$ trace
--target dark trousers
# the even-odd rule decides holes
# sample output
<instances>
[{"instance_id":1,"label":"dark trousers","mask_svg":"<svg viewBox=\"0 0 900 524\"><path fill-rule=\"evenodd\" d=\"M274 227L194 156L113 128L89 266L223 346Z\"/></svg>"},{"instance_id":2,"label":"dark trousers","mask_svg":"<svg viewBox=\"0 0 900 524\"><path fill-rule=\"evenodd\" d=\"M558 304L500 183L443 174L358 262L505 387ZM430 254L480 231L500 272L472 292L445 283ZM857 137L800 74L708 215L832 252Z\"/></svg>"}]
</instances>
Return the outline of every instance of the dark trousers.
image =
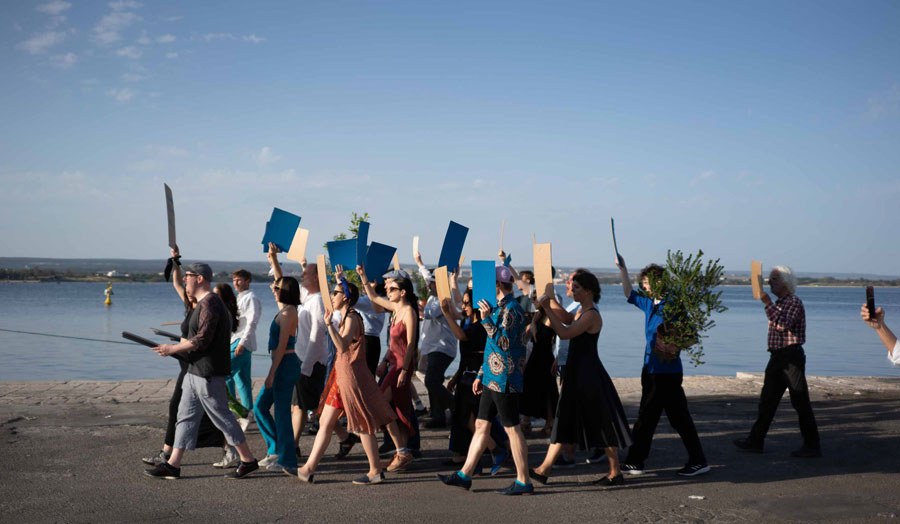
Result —
<instances>
[{"instance_id":1,"label":"dark trousers","mask_svg":"<svg viewBox=\"0 0 900 524\"><path fill-rule=\"evenodd\" d=\"M165 438L164 443L169 446L174 446L175 437L176 423L178 419L178 410L182 395L182 385L187 369L187 364L181 363L182 368L176 382L174 391L169 404L169 413ZM223 447L225 443L225 439L224 435L213 423L207 414L204 411L200 424L198 434L196 447L200 448L207 447Z\"/></svg>"},{"instance_id":2,"label":"dark trousers","mask_svg":"<svg viewBox=\"0 0 900 524\"><path fill-rule=\"evenodd\" d=\"M749 440L762 445L785 390L789 390L792 407L798 412L799 424L805 447L819 450L820 444L816 421L811 406L805 372L805 354L801 345L793 345L773 351L765 371L764 384L760 396L758 417L751 430Z\"/></svg>"},{"instance_id":3,"label":"dark trousers","mask_svg":"<svg viewBox=\"0 0 900 524\"><path fill-rule=\"evenodd\" d=\"M686 396L682 387L683 373L651 374L644 369L641 376L642 392L638 416L632 430L633 443L624 462L631 464L643 464L649 454L654 433L661 415L664 410L670 425L678 432L689 455L688 464L705 464L706 460L695 425L689 412Z\"/></svg>"},{"instance_id":4,"label":"dark trousers","mask_svg":"<svg viewBox=\"0 0 900 524\"><path fill-rule=\"evenodd\" d=\"M381 353L381 349L380 338L377 336L365 335L366 353L366 360L367 366L373 375L374 377L378 365Z\"/></svg>"},{"instance_id":5,"label":"dark trousers","mask_svg":"<svg viewBox=\"0 0 900 524\"><path fill-rule=\"evenodd\" d=\"M445 410L450 408L452 398L449 392L444 385L444 379L446 371L449 366L453 361L453 357L438 351L434 351L426 355L426 362L427 364L424 382L429 395L429 400L432 420L446 423Z\"/></svg>"}]
</instances>

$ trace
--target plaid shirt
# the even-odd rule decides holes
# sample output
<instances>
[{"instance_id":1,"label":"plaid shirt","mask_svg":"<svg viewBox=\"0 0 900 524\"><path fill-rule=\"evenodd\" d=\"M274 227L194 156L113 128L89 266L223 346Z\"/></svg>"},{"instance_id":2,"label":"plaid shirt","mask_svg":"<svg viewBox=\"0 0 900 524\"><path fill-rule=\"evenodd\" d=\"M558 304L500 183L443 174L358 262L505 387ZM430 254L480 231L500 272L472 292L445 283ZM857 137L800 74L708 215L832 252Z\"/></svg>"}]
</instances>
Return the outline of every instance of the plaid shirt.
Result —
<instances>
[{"instance_id":1,"label":"plaid shirt","mask_svg":"<svg viewBox=\"0 0 900 524\"><path fill-rule=\"evenodd\" d=\"M792 345L803 345L805 341L805 331L806 327L805 312L801 299L791 294L771 303L764 308L768 319L768 347L769 351L780 349Z\"/></svg>"}]
</instances>

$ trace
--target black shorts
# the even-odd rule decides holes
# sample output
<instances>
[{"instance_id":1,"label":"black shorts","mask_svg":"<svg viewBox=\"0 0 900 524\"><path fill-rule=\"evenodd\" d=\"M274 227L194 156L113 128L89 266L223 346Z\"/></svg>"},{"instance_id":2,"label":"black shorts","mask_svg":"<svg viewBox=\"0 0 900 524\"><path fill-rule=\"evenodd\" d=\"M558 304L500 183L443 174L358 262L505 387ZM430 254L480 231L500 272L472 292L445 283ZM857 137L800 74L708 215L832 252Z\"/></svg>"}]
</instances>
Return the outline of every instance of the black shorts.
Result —
<instances>
[{"instance_id":1,"label":"black shorts","mask_svg":"<svg viewBox=\"0 0 900 524\"><path fill-rule=\"evenodd\" d=\"M504 427L513 427L519 424L519 393L500 393L484 387L481 397L477 418L483 420L492 421L496 415Z\"/></svg>"},{"instance_id":2,"label":"black shorts","mask_svg":"<svg viewBox=\"0 0 900 524\"><path fill-rule=\"evenodd\" d=\"M298 406L305 410L313 410L317 409L319 402L325 383L326 366L320 363L315 363L313 369L312 374L308 377L301 374L295 385L292 397L292 406Z\"/></svg>"}]
</instances>

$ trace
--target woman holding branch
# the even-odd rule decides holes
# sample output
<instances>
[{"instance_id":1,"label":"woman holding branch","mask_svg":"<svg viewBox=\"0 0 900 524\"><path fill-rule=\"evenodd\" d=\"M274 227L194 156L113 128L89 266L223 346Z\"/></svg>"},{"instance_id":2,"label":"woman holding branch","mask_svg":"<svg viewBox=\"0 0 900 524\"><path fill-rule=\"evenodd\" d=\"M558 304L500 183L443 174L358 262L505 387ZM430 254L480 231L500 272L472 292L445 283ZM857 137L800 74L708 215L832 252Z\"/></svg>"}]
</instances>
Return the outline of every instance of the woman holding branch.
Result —
<instances>
[{"instance_id":1,"label":"woman holding branch","mask_svg":"<svg viewBox=\"0 0 900 524\"><path fill-rule=\"evenodd\" d=\"M275 279L270 286L279 310L270 326L268 348L272 357L272 362L263 387L257 395L254 411L259 429L267 445L267 456L260 462L260 466L266 466L270 472L281 470L290 475L296 474L297 464L291 414L291 400L294 387L300 374L300 363L295 353L296 334L298 323L297 307L300 303L300 285L294 277L284 277L277 259L277 249L273 243L269 243L268 261L272 267ZM274 403L274 419L270 412Z\"/></svg>"},{"instance_id":2,"label":"woman holding branch","mask_svg":"<svg viewBox=\"0 0 900 524\"><path fill-rule=\"evenodd\" d=\"M417 344L419 336L418 323L419 316L418 301L409 274L401 270L394 270L384 275L387 299L381 297L376 294L374 285L368 280L364 266L357 266L356 270L361 280L364 290L372 303L391 313L390 336L389 349L376 371L378 376L385 376L381 388L397 417L401 436L395 456L387 467L387 471L404 470L413 459L411 452L406 448L408 437L415 432L411 420L411 379L417 359Z\"/></svg>"},{"instance_id":3,"label":"woman holding branch","mask_svg":"<svg viewBox=\"0 0 900 524\"><path fill-rule=\"evenodd\" d=\"M358 485L369 485L383 482L384 476L379 458L375 433L380 428L386 426L396 446L400 449L400 432L393 411L380 390L367 366L364 325L361 315L352 308L359 299L359 289L343 277L343 267L338 265L336 276L339 283L333 290L332 303L334 312L339 313L341 320L336 328L332 322L332 313L325 313L324 319L327 330L336 348L334 368L335 379L328 394L320 419L320 428L317 433L314 445L306 464L298 470L298 479L312 484L314 472L330 442L331 436L342 410L347 416L347 430L358 435L368 458L369 468L367 474L352 481Z\"/></svg>"},{"instance_id":4,"label":"woman holding branch","mask_svg":"<svg viewBox=\"0 0 900 524\"><path fill-rule=\"evenodd\" d=\"M630 446L632 441L625 413L615 388L597 354L597 341L603 324L601 315L593 305L600 300L600 288L598 280L592 273L582 270L575 270L571 287L573 299L580 303L581 307L570 326L563 324L549 304L550 298L543 295L539 300L539 305L549 319L555 332L563 339L570 339L569 352L564 374L562 389L550 439L551 444L543 463L531 471L531 477L542 483L547 483L550 471L564 444L577 444L583 448L604 448L609 462L609 474L593 483L607 486L624 484L624 479L619 468L618 449Z\"/></svg>"}]
</instances>

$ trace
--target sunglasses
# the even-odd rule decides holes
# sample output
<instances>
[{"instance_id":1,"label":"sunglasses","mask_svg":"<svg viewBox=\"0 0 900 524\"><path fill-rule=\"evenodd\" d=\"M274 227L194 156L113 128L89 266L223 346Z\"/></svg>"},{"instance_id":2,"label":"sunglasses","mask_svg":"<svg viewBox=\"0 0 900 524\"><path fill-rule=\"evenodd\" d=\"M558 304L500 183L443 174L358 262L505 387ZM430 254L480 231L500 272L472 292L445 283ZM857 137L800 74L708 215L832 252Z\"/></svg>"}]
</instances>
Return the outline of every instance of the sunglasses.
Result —
<instances>
[{"instance_id":1,"label":"sunglasses","mask_svg":"<svg viewBox=\"0 0 900 524\"><path fill-rule=\"evenodd\" d=\"M278 291L282 288L277 285L274 284L271 286L273 290Z\"/></svg>"},{"instance_id":2,"label":"sunglasses","mask_svg":"<svg viewBox=\"0 0 900 524\"><path fill-rule=\"evenodd\" d=\"M200 276L200 275L193 273L185 273L183 278L186 279L190 277L196 278Z\"/></svg>"},{"instance_id":3,"label":"sunglasses","mask_svg":"<svg viewBox=\"0 0 900 524\"><path fill-rule=\"evenodd\" d=\"M332 295L343 294L343 289L341 288L337 288L332 291Z\"/></svg>"},{"instance_id":4,"label":"sunglasses","mask_svg":"<svg viewBox=\"0 0 900 524\"><path fill-rule=\"evenodd\" d=\"M393 286L391 287L386 287L385 290L387 292L395 291L399 291L400 289L399 287Z\"/></svg>"}]
</instances>

